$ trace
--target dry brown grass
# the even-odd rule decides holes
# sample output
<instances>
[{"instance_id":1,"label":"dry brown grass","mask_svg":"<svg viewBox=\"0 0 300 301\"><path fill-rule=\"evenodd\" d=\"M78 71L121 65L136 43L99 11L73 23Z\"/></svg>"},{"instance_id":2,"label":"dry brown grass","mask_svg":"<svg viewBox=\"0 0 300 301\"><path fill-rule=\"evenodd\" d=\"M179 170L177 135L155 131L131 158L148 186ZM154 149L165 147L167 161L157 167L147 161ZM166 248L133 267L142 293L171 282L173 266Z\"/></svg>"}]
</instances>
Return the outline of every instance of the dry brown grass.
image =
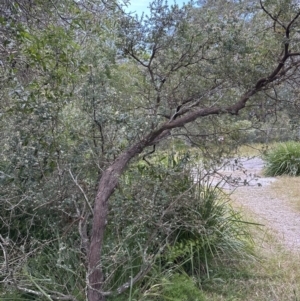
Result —
<instances>
[{"instance_id":1,"label":"dry brown grass","mask_svg":"<svg viewBox=\"0 0 300 301\"><path fill-rule=\"evenodd\" d=\"M270 149L274 148L276 145L276 143L263 144L259 143L254 143L256 144L246 144L239 147L237 153L241 156L248 157L257 156L261 156L262 154Z\"/></svg>"},{"instance_id":2,"label":"dry brown grass","mask_svg":"<svg viewBox=\"0 0 300 301\"><path fill-rule=\"evenodd\" d=\"M223 282L219 283L216 281L213 285L215 292L208 294L209 300L214 301L227 301L231 300L256 301L300 301L300 252L288 250L285 246L278 241L272 230L265 227L252 227L252 232L256 246L255 250L257 257L257 261L244 267L240 272L232 273L229 269L226 274L222 278ZM244 213L244 218L251 223L258 221L256 215L247 208L241 207L235 203L235 208L239 207Z\"/></svg>"},{"instance_id":3,"label":"dry brown grass","mask_svg":"<svg viewBox=\"0 0 300 301\"><path fill-rule=\"evenodd\" d=\"M276 239L268 229L260 228L262 229L253 229L256 245L256 252L258 260L252 264L250 264L238 272L233 272L229 269L219 276L223 280L220 283L218 278L213 285L213 292L208 293L208 300L213 301L278 301L300 301L300 252L293 252L286 249L283 245L279 245ZM246 213L250 215L251 213Z\"/></svg>"},{"instance_id":4,"label":"dry brown grass","mask_svg":"<svg viewBox=\"0 0 300 301\"><path fill-rule=\"evenodd\" d=\"M289 203L295 209L299 211L300 211L300 177L281 176L276 178L278 180L271 184L270 189L270 194L275 197L280 198L284 201Z\"/></svg>"},{"instance_id":5,"label":"dry brown grass","mask_svg":"<svg viewBox=\"0 0 300 301\"><path fill-rule=\"evenodd\" d=\"M300 251L289 249L282 241L278 241L278 237L274 234L273 229L265 227L253 228L253 237L255 238L257 254L259 258L259 263L252 266L253 275L255 275L256 283L253 293L255 294L244 300L287 301L300 301ZM248 211L244 211L246 216L252 221L256 221L256 216L252 213Z\"/></svg>"},{"instance_id":6,"label":"dry brown grass","mask_svg":"<svg viewBox=\"0 0 300 301\"><path fill-rule=\"evenodd\" d=\"M300 301L300 251L296 249L292 250L285 245L283 241L279 241L276 231L265 226L260 227L252 227L252 231L256 246L255 250L258 260L255 262L244 267L240 273L232 274L229 269L226 276L220 277L225 281L219 284L217 280L213 287L215 291L209 294L209 300L216 301L242 300L245 301ZM283 176L277 178L277 181L265 188L263 193L270 197L281 199L292 208L300 211L300 177L293 177ZM233 207L242 211L245 220L254 223L262 222L258 215L253 212L249 207L242 206L237 198L242 196L237 194L233 196ZM263 145L242 146L239 151L240 156L260 156L265 148ZM270 148L274 147L275 143L268 147Z\"/></svg>"}]
</instances>

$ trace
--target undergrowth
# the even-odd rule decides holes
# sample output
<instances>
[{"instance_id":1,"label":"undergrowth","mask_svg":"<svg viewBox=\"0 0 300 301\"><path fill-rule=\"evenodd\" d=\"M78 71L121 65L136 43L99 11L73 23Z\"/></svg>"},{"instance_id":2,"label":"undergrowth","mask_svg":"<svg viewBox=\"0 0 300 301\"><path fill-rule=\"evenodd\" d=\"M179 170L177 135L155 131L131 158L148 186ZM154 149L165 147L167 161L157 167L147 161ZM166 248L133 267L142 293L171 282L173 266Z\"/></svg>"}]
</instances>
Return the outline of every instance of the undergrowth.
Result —
<instances>
[{"instance_id":1,"label":"undergrowth","mask_svg":"<svg viewBox=\"0 0 300 301\"><path fill-rule=\"evenodd\" d=\"M265 154L264 158L266 162L265 175L268 176L276 176L284 174L292 176L300 176L300 143L291 141L284 143L280 143L273 149Z\"/></svg>"},{"instance_id":2,"label":"undergrowth","mask_svg":"<svg viewBox=\"0 0 300 301\"><path fill-rule=\"evenodd\" d=\"M110 268L106 270L106 288L117 287L132 278L138 273L141 267L150 264L151 268L145 277L130 288L125 295L109 297L109 300L181 301L202 301L202 282L211 278L214 270L218 265L238 266L241 262L254 260L253 251L253 244L247 223L243 221L241 214L232 208L230 198L217 185L206 181L206 177L197 182L190 168L193 164L190 154L177 154L152 160L149 164L139 163L126 173L111 204L111 222L108 226L107 246L105 248L107 264Z\"/></svg>"}]
</instances>

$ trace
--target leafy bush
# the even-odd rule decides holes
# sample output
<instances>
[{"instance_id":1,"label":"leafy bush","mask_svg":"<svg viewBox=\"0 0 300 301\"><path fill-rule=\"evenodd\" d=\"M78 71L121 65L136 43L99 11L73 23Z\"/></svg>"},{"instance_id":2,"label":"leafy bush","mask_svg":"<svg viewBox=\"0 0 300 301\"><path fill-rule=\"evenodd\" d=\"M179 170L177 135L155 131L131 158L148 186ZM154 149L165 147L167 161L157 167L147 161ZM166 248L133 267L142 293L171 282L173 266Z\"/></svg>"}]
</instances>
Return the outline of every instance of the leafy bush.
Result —
<instances>
[{"instance_id":1,"label":"leafy bush","mask_svg":"<svg viewBox=\"0 0 300 301\"><path fill-rule=\"evenodd\" d=\"M277 147L267 153L264 158L266 162L265 175L270 176L276 176L286 174L292 176L300 176L300 143L291 141L290 142L282 143L278 144Z\"/></svg>"}]
</instances>

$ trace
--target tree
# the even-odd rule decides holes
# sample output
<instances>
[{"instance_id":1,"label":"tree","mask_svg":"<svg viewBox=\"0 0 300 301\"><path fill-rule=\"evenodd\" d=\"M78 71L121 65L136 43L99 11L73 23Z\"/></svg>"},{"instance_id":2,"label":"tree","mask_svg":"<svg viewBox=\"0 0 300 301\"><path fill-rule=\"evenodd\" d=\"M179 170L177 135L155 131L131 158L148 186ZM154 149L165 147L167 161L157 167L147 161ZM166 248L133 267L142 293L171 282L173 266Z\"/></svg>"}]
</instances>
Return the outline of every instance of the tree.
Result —
<instances>
[{"instance_id":1,"label":"tree","mask_svg":"<svg viewBox=\"0 0 300 301\"><path fill-rule=\"evenodd\" d=\"M100 3L61 1L61 6L46 10L55 19L41 31L38 22L33 28L24 26L25 39L21 39L21 53L34 67L28 82L22 92L23 100L8 97L18 115L10 121L11 128L19 123L20 137L14 141L1 160L7 165L5 183L14 183L5 195L6 201L13 197L33 198L40 194L37 205L33 205L27 225L32 225L34 211L52 202L51 215L45 210L39 211L45 218L38 222L48 219L53 226L53 231L42 233L35 239L53 241L58 231L61 242L67 243L66 233L72 233L72 239L78 243L83 252L70 252L66 258L84 257L83 267L72 267L78 274L86 272L87 284L87 297L89 301L104 300L111 292L104 292L103 258L102 253L109 212L109 201L117 189L121 178L129 164L141 154L147 157L150 152L158 150L161 142L175 136L182 137L201 147L214 143L218 135L228 133L228 126L221 125L247 118L253 110L262 108L266 101L277 104L283 89L291 90L299 80L300 50L297 42L300 10L290 1L267 1L258 3L229 1L209 1L198 7L187 5L181 8L175 5L170 8L161 1L152 2L150 16L140 19L127 16L116 6L107 8ZM150 270L147 265L141 267L137 274L132 276L131 282L118 287L116 291L121 292L144 276ZM58 287L51 298L75 299L71 284L60 291ZM19 168L13 169L11 149L18 145L20 150L15 159ZM40 125L38 131L35 125L28 127L31 112L36 112L34 121ZM29 235L18 244L29 245ZM43 297L46 292L38 290L35 294ZM42 41L36 49L34 41ZM81 276L80 288L85 287ZM78 224L79 234L73 230ZM49 80L49 84L43 85L45 79ZM6 83L8 91L14 90ZM95 179L99 182L95 191ZM60 12L69 13L68 18ZM64 34L65 28L69 29L68 34ZM2 241L3 250L7 242ZM62 252L61 244L57 251Z\"/></svg>"},{"instance_id":2,"label":"tree","mask_svg":"<svg viewBox=\"0 0 300 301\"><path fill-rule=\"evenodd\" d=\"M191 122L204 117L223 114L236 115L245 108L251 98L260 93L273 89L291 79L297 80L300 54L297 45L292 42L297 36L295 30L300 12L296 12L286 19L280 19L280 12L270 12L261 0L261 9L268 15L275 26L279 26L284 34L276 49L263 49L271 52L276 51L278 63L274 61L267 67L258 65L264 61L260 54L248 50L252 60L258 60L257 65L249 66L245 73L246 77L251 76L247 83L237 90L238 83L225 79L226 73L220 76L219 67L216 62L227 60L232 63L235 59L241 60L247 58L247 50L240 49L240 41L235 41L236 30L229 39L226 33L235 28L235 19L242 16L232 15L227 21L223 15L216 24L209 26L204 33L193 26L189 10L180 10L175 6L170 10L163 6L161 2L155 7L154 3L151 8L152 15L144 25L133 19L125 20L123 37L127 40L123 48L125 53L137 62L145 71L145 77L151 87L152 96L148 98L148 114L156 117L156 120L151 122L151 128L140 139L118 155L116 159L102 174L100 179L94 207L93 225L89 253L89 279L91 287L89 291L89 300L102 300L101 291L102 272L100 268L95 268L101 261L101 252L108 209L108 200L116 187L120 176L130 161L147 147L154 145L160 140L170 135L171 130L182 127ZM221 95L223 89L230 90L234 97L230 97L229 101L216 101L216 96ZM261 42L261 37L257 36L250 48L255 49ZM169 110L165 123L160 118L161 110ZM193 77L201 80L200 89L193 81ZM269 36L273 34L267 30L263 24L264 35ZM188 89L177 89L187 85ZM221 30L214 29L220 24ZM148 58L142 56L146 51ZM204 20L211 16L204 15ZM237 28L242 31L242 25ZM235 72L241 72L240 67ZM239 54L244 57L238 59ZM224 38L221 25L224 29ZM225 50L225 55L220 52ZM200 8L201 14L204 8Z\"/></svg>"}]
</instances>

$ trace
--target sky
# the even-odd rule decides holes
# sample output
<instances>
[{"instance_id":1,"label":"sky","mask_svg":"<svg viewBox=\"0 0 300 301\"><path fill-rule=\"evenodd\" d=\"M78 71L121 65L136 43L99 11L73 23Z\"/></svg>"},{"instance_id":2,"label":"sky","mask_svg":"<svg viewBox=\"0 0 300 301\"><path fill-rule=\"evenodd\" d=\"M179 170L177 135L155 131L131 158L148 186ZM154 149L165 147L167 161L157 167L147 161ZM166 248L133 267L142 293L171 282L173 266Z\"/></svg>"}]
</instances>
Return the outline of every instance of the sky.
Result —
<instances>
[{"instance_id":1,"label":"sky","mask_svg":"<svg viewBox=\"0 0 300 301\"><path fill-rule=\"evenodd\" d=\"M139 15L141 15L144 11L146 15L149 11L148 7L150 2L152 2L149 0L131 0L130 3L131 3L126 10L127 12L129 11L134 12ZM176 0L176 3L180 6L185 2L185 3L189 2L186 0ZM168 4L173 4L175 1L173 0L168 0Z\"/></svg>"}]
</instances>

